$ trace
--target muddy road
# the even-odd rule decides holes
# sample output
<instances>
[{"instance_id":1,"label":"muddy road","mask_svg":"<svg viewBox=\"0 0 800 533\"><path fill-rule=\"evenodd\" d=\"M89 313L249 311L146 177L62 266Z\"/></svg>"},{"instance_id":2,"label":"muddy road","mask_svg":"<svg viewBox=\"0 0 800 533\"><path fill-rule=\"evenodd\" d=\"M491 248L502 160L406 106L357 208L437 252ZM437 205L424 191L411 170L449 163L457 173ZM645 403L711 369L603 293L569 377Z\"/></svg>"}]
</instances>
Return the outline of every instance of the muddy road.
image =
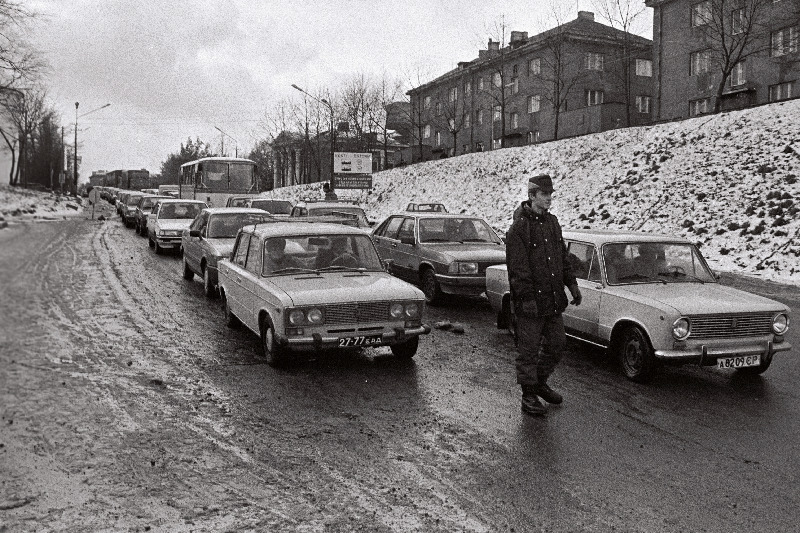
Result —
<instances>
[{"instance_id":1,"label":"muddy road","mask_svg":"<svg viewBox=\"0 0 800 533\"><path fill-rule=\"evenodd\" d=\"M218 302L205 299L200 282L183 281L179 256L157 256L104 205L107 222L78 218L55 223L22 224L0 231L0 531L257 531L474 532L507 531L731 532L795 530L800 513L800 417L798 348L780 356L763 377L748 378L711 369L665 369L649 386L630 383L603 354L573 344L551 382L566 398L542 420L522 416L513 371L514 344L506 332L495 329L493 313L484 301L464 301L428 310L428 323L447 319L465 324L464 335L437 329L423 339L414 362L396 361L385 347L309 360L277 371L257 357L255 335L225 327ZM785 302L800 311L799 289L725 278ZM796 325L789 340L800 347Z\"/></svg>"}]
</instances>

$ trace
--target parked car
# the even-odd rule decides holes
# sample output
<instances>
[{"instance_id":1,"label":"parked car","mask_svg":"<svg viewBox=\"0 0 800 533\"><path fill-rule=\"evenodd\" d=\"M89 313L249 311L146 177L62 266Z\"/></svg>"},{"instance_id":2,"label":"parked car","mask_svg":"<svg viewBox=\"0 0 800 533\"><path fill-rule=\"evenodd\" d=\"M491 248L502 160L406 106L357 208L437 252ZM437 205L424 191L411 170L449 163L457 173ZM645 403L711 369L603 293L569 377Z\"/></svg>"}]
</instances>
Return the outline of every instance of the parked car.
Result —
<instances>
[{"instance_id":1,"label":"parked car","mask_svg":"<svg viewBox=\"0 0 800 533\"><path fill-rule=\"evenodd\" d=\"M166 199L171 197L151 194L145 194L139 198L139 201L136 206L133 217L135 229L136 233L142 236L147 236L147 215L151 213L156 202L160 199Z\"/></svg>"},{"instance_id":2,"label":"parked car","mask_svg":"<svg viewBox=\"0 0 800 533\"><path fill-rule=\"evenodd\" d=\"M406 211L418 212L435 212L446 213L448 212L444 205L440 203L409 203L406 208Z\"/></svg>"},{"instance_id":3,"label":"parked car","mask_svg":"<svg viewBox=\"0 0 800 533\"><path fill-rule=\"evenodd\" d=\"M369 222L365 212L361 207L352 202L346 201L321 201L305 200L296 204L291 211L290 217L302 217L331 215L348 218L356 218L358 227L369 229L373 224Z\"/></svg>"},{"instance_id":4,"label":"parked car","mask_svg":"<svg viewBox=\"0 0 800 533\"><path fill-rule=\"evenodd\" d=\"M260 198L250 198L244 202L244 206L265 210L271 214L278 217L286 217L290 216L293 206L291 202L287 200Z\"/></svg>"},{"instance_id":5,"label":"parked car","mask_svg":"<svg viewBox=\"0 0 800 533\"><path fill-rule=\"evenodd\" d=\"M159 199L147 219L147 234L150 247L154 249L156 254L160 254L165 249L180 249L183 230L188 229L192 222L202 210L207 207L206 203L198 200L176 199Z\"/></svg>"},{"instance_id":6,"label":"parked car","mask_svg":"<svg viewBox=\"0 0 800 533\"><path fill-rule=\"evenodd\" d=\"M776 353L791 349L785 337L790 322L790 309L782 303L720 284L696 246L686 239L666 235L606 230L563 231L569 255L583 298L581 306L568 306L563 315L568 336L603 347L617 357L626 376L634 381L647 381L660 364L696 364L759 374L768 369ZM487 296L493 309L498 313L498 327L515 328L506 265L487 268Z\"/></svg>"},{"instance_id":7,"label":"parked car","mask_svg":"<svg viewBox=\"0 0 800 533\"><path fill-rule=\"evenodd\" d=\"M121 190L116 194L116 199L115 206L117 214L121 217L123 216L124 207L126 202L127 196L133 191L125 190Z\"/></svg>"},{"instance_id":8,"label":"parked car","mask_svg":"<svg viewBox=\"0 0 800 533\"><path fill-rule=\"evenodd\" d=\"M140 199L144 194L140 192L134 192L132 191L127 194L121 209L121 216L125 227L132 227L134 224L134 218L136 207Z\"/></svg>"},{"instance_id":9,"label":"parked car","mask_svg":"<svg viewBox=\"0 0 800 533\"><path fill-rule=\"evenodd\" d=\"M388 345L395 356L409 359L416 354L420 335L429 333L431 328L423 323L425 297L417 288L385 272L375 247L362 230L338 224L275 222L276 223L244 227L239 233L231 258L219 261L219 286L228 325L235 326L240 322L260 336L264 354L269 364L278 366L294 351L320 351L328 348L343 349L367 346Z\"/></svg>"},{"instance_id":10,"label":"parked car","mask_svg":"<svg viewBox=\"0 0 800 533\"><path fill-rule=\"evenodd\" d=\"M181 240L183 251L183 279L192 280L195 274L203 278L205 296L212 297L216 295L218 280L217 264L220 259L230 257L238 231L244 226L275 220L272 216L260 209L242 208L205 208L192 222L188 229L183 231Z\"/></svg>"},{"instance_id":11,"label":"parked car","mask_svg":"<svg viewBox=\"0 0 800 533\"><path fill-rule=\"evenodd\" d=\"M441 302L445 295L479 296L486 291L485 275L487 267L505 262L505 245L495 231L481 217L429 212L404 212L389 216L372 233L373 240L382 258L390 262L390 272L396 276L420 286L424 292L427 302L434 305Z\"/></svg>"}]
</instances>

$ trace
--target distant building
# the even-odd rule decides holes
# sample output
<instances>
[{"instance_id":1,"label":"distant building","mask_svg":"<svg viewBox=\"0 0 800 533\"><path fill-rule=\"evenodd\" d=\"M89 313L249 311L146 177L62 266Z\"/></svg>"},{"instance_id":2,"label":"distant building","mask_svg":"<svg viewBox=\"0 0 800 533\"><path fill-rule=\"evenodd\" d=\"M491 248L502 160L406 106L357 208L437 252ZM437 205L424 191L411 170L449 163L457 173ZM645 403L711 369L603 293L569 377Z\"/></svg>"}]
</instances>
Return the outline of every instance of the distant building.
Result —
<instances>
[{"instance_id":1,"label":"distant building","mask_svg":"<svg viewBox=\"0 0 800 533\"><path fill-rule=\"evenodd\" d=\"M798 44L798 4L790 0L752 0L744 3L726 2L719 0L646 0L646 5L653 8L654 64L654 120L680 119L712 112L718 102L720 111L798 97L800 72ZM735 61L737 44L745 38L749 40L740 61ZM719 92L722 68L726 62L732 69ZM724 36L725 48L720 45ZM732 55L723 50L734 50Z\"/></svg>"},{"instance_id":2,"label":"distant building","mask_svg":"<svg viewBox=\"0 0 800 533\"><path fill-rule=\"evenodd\" d=\"M594 13L581 11L575 20L529 38L527 32L512 31L508 47L490 40L486 50L480 50L478 59L459 63L458 68L408 92L411 102L412 132L409 155L426 159L427 145L432 157L437 158L527 144L602 131L618 127L645 124L651 122L652 72L652 41L594 21Z\"/></svg>"}]
</instances>

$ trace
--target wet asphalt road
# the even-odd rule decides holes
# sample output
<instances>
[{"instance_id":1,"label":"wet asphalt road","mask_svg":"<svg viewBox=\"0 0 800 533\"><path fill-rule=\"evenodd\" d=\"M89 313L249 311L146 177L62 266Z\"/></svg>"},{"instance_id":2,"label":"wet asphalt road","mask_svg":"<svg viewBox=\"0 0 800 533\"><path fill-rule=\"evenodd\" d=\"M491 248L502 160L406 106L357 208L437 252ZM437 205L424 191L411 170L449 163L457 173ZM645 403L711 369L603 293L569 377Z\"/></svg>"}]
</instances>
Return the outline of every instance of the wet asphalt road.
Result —
<instances>
[{"instance_id":1,"label":"wet asphalt road","mask_svg":"<svg viewBox=\"0 0 800 533\"><path fill-rule=\"evenodd\" d=\"M81 220L13 226L0 234L0 531L688 531L730 532L795 531L800 513L800 421L797 348L780 355L765 375L753 378L707 368L666 368L647 386L628 382L602 353L573 344L550 382L565 395L564 405L551 407L543 420L522 416L513 371L514 346L508 333L495 327L493 313L484 300L460 300L427 311L430 324L444 319L465 324L465 334L436 330L423 340L413 363L396 362L384 347L353 354L332 354L276 371L256 357L254 334L226 328L217 302L205 299L200 281L183 281L179 256L157 256L115 217L105 222ZM723 281L770 296L800 311L800 289L727 277ZM796 324L788 339L800 347Z\"/></svg>"}]
</instances>

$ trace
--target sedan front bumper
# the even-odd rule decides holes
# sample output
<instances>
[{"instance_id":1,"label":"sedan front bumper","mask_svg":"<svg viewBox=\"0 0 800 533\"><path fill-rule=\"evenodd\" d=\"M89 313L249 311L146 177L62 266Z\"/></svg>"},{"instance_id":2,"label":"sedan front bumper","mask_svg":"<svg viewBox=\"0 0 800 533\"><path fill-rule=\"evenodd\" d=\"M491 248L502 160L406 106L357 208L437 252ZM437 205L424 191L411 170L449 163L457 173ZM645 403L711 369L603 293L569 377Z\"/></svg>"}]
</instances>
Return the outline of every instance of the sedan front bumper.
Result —
<instances>
[{"instance_id":1,"label":"sedan front bumper","mask_svg":"<svg viewBox=\"0 0 800 533\"><path fill-rule=\"evenodd\" d=\"M675 362L688 363L693 362L703 365L714 365L718 358L736 356L761 355L768 359L778 352L791 350L791 344L785 341L777 342L767 340L759 342L750 342L743 344L721 345L705 345L691 346L684 349L656 350L654 354L656 358L665 362Z\"/></svg>"},{"instance_id":2,"label":"sedan front bumper","mask_svg":"<svg viewBox=\"0 0 800 533\"><path fill-rule=\"evenodd\" d=\"M312 348L317 349L334 348L339 347L339 343L340 339L356 336L371 336L376 335L368 330L364 331L359 331L353 328L353 331L342 332L340 335L323 335L316 333L309 336L305 336L289 337L285 335L277 336L276 340L279 345L291 348ZM380 334L381 342L379 345L390 345L402 343L407 341L414 337L424 334L429 334L431 330L430 326L423 324L421 326L411 328L395 327L391 331Z\"/></svg>"},{"instance_id":3,"label":"sedan front bumper","mask_svg":"<svg viewBox=\"0 0 800 533\"><path fill-rule=\"evenodd\" d=\"M486 280L485 276L459 276L436 274L436 278L439 283L442 292L448 294L466 296L479 296L486 291Z\"/></svg>"}]
</instances>

